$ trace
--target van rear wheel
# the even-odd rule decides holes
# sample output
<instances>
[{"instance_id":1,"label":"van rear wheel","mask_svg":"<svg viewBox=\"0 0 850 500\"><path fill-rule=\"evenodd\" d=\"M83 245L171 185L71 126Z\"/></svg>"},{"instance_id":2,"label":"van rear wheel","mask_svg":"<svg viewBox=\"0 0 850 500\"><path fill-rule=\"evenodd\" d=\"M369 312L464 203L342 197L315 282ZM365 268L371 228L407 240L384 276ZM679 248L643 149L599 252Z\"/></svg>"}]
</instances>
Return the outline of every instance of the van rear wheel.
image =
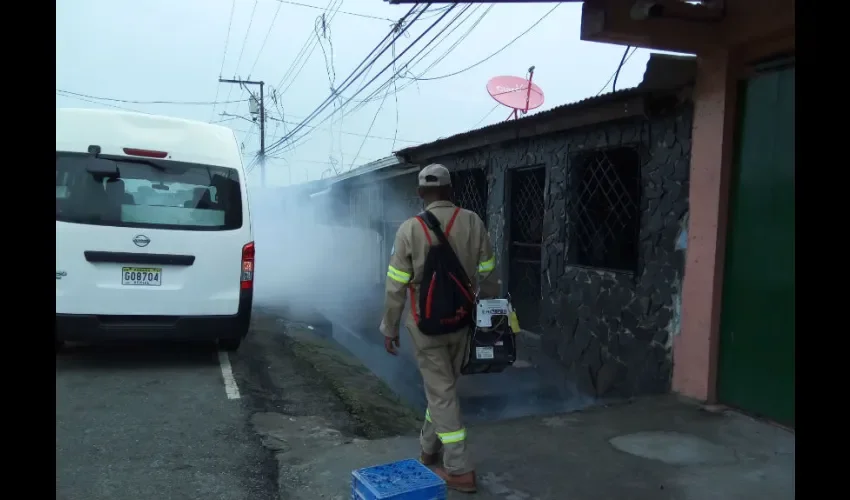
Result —
<instances>
[{"instance_id":1,"label":"van rear wheel","mask_svg":"<svg viewBox=\"0 0 850 500\"><path fill-rule=\"evenodd\" d=\"M239 350L242 338L228 338L226 339L219 339L218 344L219 348L225 351L232 352Z\"/></svg>"}]
</instances>

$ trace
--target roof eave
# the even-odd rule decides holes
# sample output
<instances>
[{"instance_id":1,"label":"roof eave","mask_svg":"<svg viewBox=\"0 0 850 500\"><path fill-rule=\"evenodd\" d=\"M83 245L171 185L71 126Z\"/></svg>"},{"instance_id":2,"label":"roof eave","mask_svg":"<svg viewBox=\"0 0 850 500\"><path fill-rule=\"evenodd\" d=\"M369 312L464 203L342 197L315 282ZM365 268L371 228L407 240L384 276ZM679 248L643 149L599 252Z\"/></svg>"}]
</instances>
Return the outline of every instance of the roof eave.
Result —
<instances>
[{"instance_id":1,"label":"roof eave","mask_svg":"<svg viewBox=\"0 0 850 500\"><path fill-rule=\"evenodd\" d=\"M409 163L417 164L434 158L485 147L505 142L565 131L581 127L618 120L631 117L645 115L645 94L639 94L600 103L594 103L584 108L571 109L564 113L554 116L543 116L537 120L533 116L513 122L505 123L503 127L455 136L398 151L395 154Z\"/></svg>"}]
</instances>

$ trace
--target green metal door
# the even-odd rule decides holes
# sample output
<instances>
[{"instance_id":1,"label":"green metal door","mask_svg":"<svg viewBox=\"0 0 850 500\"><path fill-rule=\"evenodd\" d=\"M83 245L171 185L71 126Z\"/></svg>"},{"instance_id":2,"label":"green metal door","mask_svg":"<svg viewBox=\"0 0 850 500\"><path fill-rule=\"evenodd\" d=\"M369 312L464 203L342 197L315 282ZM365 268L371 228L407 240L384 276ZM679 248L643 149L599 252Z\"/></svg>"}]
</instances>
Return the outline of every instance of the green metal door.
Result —
<instances>
[{"instance_id":1,"label":"green metal door","mask_svg":"<svg viewBox=\"0 0 850 500\"><path fill-rule=\"evenodd\" d=\"M795 414L795 175L795 68L788 67L760 74L741 86L737 149L732 177L723 295L718 374L718 399L723 403L793 427Z\"/></svg>"}]
</instances>

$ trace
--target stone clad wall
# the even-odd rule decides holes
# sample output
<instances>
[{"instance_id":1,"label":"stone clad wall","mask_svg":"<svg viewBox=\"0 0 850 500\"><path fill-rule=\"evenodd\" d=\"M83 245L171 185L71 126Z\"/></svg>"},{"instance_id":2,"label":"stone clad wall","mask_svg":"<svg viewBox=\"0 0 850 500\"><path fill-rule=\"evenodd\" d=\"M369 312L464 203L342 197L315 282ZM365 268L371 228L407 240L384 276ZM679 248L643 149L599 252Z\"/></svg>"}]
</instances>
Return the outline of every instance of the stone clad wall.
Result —
<instances>
[{"instance_id":1,"label":"stone clad wall","mask_svg":"<svg viewBox=\"0 0 850 500\"><path fill-rule=\"evenodd\" d=\"M550 351L554 352L575 378L581 391L598 396L624 396L669 392L672 371L672 339L679 312L674 302L682 283L684 255L676 249L676 240L688 209L688 185L690 158L691 112L689 107L671 116L657 118L643 124L627 124L578 137L577 151L622 145L638 145L643 152L639 266L636 274L597 270L570 266L566 259L569 242L563 237L569 178L561 168L550 169L543 265L544 287L541 322L544 326L544 341Z\"/></svg>"},{"instance_id":2,"label":"stone clad wall","mask_svg":"<svg viewBox=\"0 0 850 500\"><path fill-rule=\"evenodd\" d=\"M442 163L452 170L486 168L488 177L488 224L504 282L508 278L507 247L509 230L506 200L508 169L541 165L546 167L544 234L542 268L541 332L544 348L563 364L582 392L596 397L611 396L627 397L632 395L669 392L672 369L672 337L677 331L679 309L674 303L681 285L684 257L675 245L687 212L692 108L688 102L664 113L647 119L632 119L499 145L430 160ZM569 170L571 158L577 153L616 146L637 146L642 158L642 184L639 264L637 274L573 267L567 260L568 239L567 222L571 190Z\"/></svg>"}]
</instances>

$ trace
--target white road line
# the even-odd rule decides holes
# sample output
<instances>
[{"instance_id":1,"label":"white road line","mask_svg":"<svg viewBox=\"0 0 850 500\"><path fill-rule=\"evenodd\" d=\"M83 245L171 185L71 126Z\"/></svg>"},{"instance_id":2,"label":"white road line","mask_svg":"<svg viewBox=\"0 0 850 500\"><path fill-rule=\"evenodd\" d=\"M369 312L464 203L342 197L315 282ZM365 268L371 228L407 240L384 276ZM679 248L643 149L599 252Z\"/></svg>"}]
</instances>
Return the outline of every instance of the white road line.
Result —
<instances>
[{"instance_id":1,"label":"white road line","mask_svg":"<svg viewBox=\"0 0 850 500\"><path fill-rule=\"evenodd\" d=\"M230 361L227 352L219 351L218 354L226 394L229 399L239 399L241 396L236 382L233 375Z\"/></svg>"}]
</instances>

